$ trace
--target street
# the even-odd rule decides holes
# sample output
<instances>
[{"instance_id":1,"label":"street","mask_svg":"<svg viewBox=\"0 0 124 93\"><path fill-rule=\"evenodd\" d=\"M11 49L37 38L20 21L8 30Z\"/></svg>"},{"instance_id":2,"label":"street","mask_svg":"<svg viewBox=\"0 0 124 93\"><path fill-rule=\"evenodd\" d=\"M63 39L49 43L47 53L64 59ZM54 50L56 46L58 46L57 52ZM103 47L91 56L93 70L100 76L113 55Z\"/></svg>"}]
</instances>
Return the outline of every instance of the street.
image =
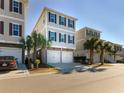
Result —
<instances>
[{"instance_id":1,"label":"street","mask_svg":"<svg viewBox=\"0 0 124 93\"><path fill-rule=\"evenodd\" d=\"M124 65L119 65L121 64L113 66L107 67L103 67L98 70L100 71L94 72L88 72L90 71L84 72L79 72L81 73L75 72L71 74L58 74L40 75L36 75L25 77L13 79L10 79L0 80L0 93L124 93Z\"/></svg>"}]
</instances>

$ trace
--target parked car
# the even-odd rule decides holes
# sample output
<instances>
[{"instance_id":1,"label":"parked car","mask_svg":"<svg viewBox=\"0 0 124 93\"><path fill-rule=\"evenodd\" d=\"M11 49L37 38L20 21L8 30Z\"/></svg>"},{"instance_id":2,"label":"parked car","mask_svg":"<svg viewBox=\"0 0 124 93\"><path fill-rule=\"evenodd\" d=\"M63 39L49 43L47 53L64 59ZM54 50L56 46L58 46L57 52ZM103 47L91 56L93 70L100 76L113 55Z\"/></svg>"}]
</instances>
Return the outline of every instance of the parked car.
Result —
<instances>
[{"instance_id":1,"label":"parked car","mask_svg":"<svg viewBox=\"0 0 124 93\"><path fill-rule=\"evenodd\" d=\"M0 70L12 70L17 69L17 62L15 57L11 56L0 56Z\"/></svg>"}]
</instances>

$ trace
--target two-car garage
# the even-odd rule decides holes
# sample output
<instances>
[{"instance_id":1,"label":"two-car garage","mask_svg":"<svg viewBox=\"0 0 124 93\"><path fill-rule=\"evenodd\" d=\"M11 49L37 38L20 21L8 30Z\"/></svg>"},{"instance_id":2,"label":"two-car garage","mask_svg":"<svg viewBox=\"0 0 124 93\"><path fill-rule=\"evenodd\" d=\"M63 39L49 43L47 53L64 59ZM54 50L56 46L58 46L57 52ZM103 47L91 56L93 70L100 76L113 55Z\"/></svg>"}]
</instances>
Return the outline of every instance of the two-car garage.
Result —
<instances>
[{"instance_id":1,"label":"two-car garage","mask_svg":"<svg viewBox=\"0 0 124 93\"><path fill-rule=\"evenodd\" d=\"M54 50L47 50L47 63L72 63L73 61L73 51L68 51Z\"/></svg>"}]
</instances>

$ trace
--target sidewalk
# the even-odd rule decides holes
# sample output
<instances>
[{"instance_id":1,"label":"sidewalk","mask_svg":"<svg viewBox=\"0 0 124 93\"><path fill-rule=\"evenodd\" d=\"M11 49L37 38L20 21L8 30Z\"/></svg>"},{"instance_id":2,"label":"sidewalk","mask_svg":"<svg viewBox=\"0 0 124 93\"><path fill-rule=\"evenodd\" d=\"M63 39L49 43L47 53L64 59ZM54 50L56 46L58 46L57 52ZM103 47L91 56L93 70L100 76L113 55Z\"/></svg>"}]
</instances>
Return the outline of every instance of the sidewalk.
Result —
<instances>
[{"instance_id":1,"label":"sidewalk","mask_svg":"<svg viewBox=\"0 0 124 93\"><path fill-rule=\"evenodd\" d=\"M0 80L4 79L17 78L22 77L26 77L30 74L29 73L24 64L18 64L18 70L8 71L1 71L0 74Z\"/></svg>"}]
</instances>

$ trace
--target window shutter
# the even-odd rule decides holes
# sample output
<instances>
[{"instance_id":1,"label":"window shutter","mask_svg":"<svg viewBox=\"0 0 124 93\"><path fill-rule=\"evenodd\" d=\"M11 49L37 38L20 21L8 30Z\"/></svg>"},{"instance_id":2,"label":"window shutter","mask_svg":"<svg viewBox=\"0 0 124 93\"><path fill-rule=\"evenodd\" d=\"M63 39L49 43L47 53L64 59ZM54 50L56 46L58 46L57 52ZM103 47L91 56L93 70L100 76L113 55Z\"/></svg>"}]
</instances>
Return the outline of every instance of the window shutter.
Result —
<instances>
[{"instance_id":1,"label":"window shutter","mask_svg":"<svg viewBox=\"0 0 124 93\"><path fill-rule=\"evenodd\" d=\"M75 28L75 24L73 20L73 28Z\"/></svg>"},{"instance_id":2,"label":"window shutter","mask_svg":"<svg viewBox=\"0 0 124 93\"><path fill-rule=\"evenodd\" d=\"M73 35L73 45L75 42L75 37Z\"/></svg>"},{"instance_id":3,"label":"window shutter","mask_svg":"<svg viewBox=\"0 0 124 93\"><path fill-rule=\"evenodd\" d=\"M9 35L12 35L12 23L10 23L9 26Z\"/></svg>"},{"instance_id":4,"label":"window shutter","mask_svg":"<svg viewBox=\"0 0 124 93\"><path fill-rule=\"evenodd\" d=\"M55 42L57 37L56 35L56 31L55 33Z\"/></svg>"},{"instance_id":5,"label":"window shutter","mask_svg":"<svg viewBox=\"0 0 124 93\"><path fill-rule=\"evenodd\" d=\"M50 37L50 30L48 33L49 38L48 36L49 40L51 40Z\"/></svg>"},{"instance_id":6,"label":"window shutter","mask_svg":"<svg viewBox=\"0 0 124 93\"><path fill-rule=\"evenodd\" d=\"M1 21L1 34L4 34L4 23L5 22Z\"/></svg>"},{"instance_id":7,"label":"window shutter","mask_svg":"<svg viewBox=\"0 0 124 93\"><path fill-rule=\"evenodd\" d=\"M68 43L70 43L70 35L68 35Z\"/></svg>"},{"instance_id":8,"label":"window shutter","mask_svg":"<svg viewBox=\"0 0 124 93\"><path fill-rule=\"evenodd\" d=\"M9 7L10 5L9 10L12 11L12 4L13 0L10 0L10 2Z\"/></svg>"},{"instance_id":9,"label":"window shutter","mask_svg":"<svg viewBox=\"0 0 124 93\"><path fill-rule=\"evenodd\" d=\"M59 24L61 24L61 16L59 16Z\"/></svg>"},{"instance_id":10,"label":"window shutter","mask_svg":"<svg viewBox=\"0 0 124 93\"><path fill-rule=\"evenodd\" d=\"M1 0L1 5L0 5L3 10L4 8L4 0Z\"/></svg>"},{"instance_id":11,"label":"window shutter","mask_svg":"<svg viewBox=\"0 0 124 93\"><path fill-rule=\"evenodd\" d=\"M19 25L19 36L22 36L22 25Z\"/></svg>"},{"instance_id":12,"label":"window shutter","mask_svg":"<svg viewBox=\"0 0 124 93\"><path fill-rule=\"evenodd\" d=\"M50 12L48 12L48 17L50 23Z\"/></svg>"},{"instance_id":13,"label":"window shutter","mask_svg":"<svg viewBox=\"0 0 124 93\"><path fill-rule=\"evenodd\" d=\"M0 22L0 35L2 31L2 29L1 20Z\"/></svg>"},{"instance_id":14,"label":"window shutter","mask_svg":"<svg viewBox=\"0 0 124 93\"><path fill-rule=\"evenodd\" d=\"M55 23L57 23L56 17L56 13L55 16Z\"/></svg>"},{"instance_id":15,"label":"window shutter","mask_svg":"<svg viewBox=\"0 0 124 93\"><path fill-rule=\"evenodd\" d=\"M70 27L70 19L68 19L68 27Z\"/></svg>"},{"instance_id":16,"label":"window shutter","mask_svg":"<svg viewBox=\"0 0 124 93\"><path fill-rule=\"evenodd\" d=\"M66 34L64 34L64 41L66 44Z\"/></svg>"},{"instance_id":17,"label":"window shutter","mask_svg":"<svg viewBox=\"0 0 124 93\"><path fill-rule=\"evenodd\" d=\"M18 3L20 4L19 7L19 13L22 14L22 2Z\"/></svg>"},{"instance_id":18,"label":"window shutter","mask_svg":"<svg viewBox=\"0 0 124 93\"><path fill-rule=\"evenodd\" d=\"M59 42L61 42L61 33L59 33Z\"/></svg>"},{"instance_id":19,"label":"window shutter","mask_svg":"<svg viewBox=\"0 0 124 93\"><path fill-rule=\"evenodd\" d=\"M66 18L64 18L65 22L64 26L65 25L66 27Z\"/></svg>"}]
</instances>

